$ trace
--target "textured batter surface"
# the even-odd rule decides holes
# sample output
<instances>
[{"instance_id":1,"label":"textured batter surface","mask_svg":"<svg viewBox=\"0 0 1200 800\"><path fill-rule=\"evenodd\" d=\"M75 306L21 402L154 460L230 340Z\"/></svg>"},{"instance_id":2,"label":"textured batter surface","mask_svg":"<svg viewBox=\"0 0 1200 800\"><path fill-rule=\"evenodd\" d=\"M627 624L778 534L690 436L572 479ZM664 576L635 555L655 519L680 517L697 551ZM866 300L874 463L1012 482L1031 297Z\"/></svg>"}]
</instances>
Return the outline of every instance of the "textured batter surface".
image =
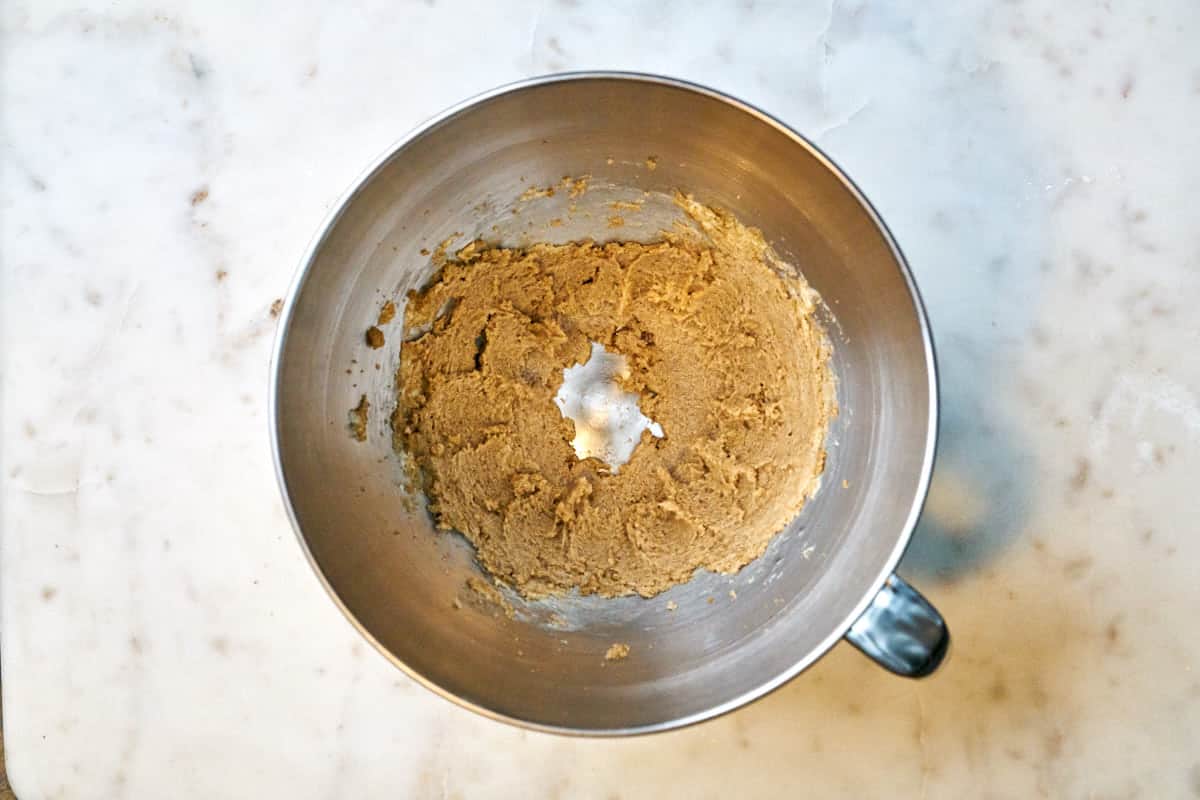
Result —
<instances>
[{"instance_id":1,"label":"textured batter surface","mask_svg":"<svg viewBox=\"0 0 1200 800\"><path fill-rule=\"evenodd\" d=\"M823 443L835 403L826 337L814 317L814 296L800 277L782 275L758 233L717 212L680 199L704 235L666 236L660 244L538 245L523 250L465 247L407 307L394 422L396 447L405 450L439 528L459 530L473 543L484 568L528 597L578 589L584 593L653 595L689 579L697 568L732 573L760 555L816 488L825 457ZM553 403L565 369L589 358L591 341L625 357L630 369L622 388L639 393L641 410L663 428L661 440L646 432L627 464L614 474L601 460L577 458L571 445L575 427Z\"/></svg>"}]
</instances>

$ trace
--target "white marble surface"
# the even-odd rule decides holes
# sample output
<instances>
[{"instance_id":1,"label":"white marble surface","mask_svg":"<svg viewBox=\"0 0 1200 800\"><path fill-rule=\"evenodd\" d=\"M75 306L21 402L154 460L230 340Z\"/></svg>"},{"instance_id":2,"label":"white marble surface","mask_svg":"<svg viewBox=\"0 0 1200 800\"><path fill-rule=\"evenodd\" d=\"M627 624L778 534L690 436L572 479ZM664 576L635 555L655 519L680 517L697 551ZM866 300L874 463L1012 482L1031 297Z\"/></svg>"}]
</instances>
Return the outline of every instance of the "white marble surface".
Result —
<instances>
[{"instance_id":1,"label":"white marble surface","mask_svg":"<svg viewBox=\"0 0 1200 800\"><path fill-rule=\"evenodd\" d=\"M2 77L3 445L2 653L5 737L12 781L20 798L708 797L1161 798L1200 795L1199 537L1200 411L1200 150L1200 6L1181 2L836 3L427 3L261 4L239 12L220 2L14 3L5 3ZM624 741L576 740L522 732L471 715L417 687L358 639L311 576L284 517L273 477L264 416L273 306L328 206L368 161L419 120L472 93L524 75L591 66L660 71L709 83L759 104L811 135L861 183L905 246L931 309L944 377L944 436L931 506L903 569L945 611L957 637L953 659L936 678L917 684L886 676L843 644L807 674L751 708L682 732Z\"/></svg>"}]
</instances>

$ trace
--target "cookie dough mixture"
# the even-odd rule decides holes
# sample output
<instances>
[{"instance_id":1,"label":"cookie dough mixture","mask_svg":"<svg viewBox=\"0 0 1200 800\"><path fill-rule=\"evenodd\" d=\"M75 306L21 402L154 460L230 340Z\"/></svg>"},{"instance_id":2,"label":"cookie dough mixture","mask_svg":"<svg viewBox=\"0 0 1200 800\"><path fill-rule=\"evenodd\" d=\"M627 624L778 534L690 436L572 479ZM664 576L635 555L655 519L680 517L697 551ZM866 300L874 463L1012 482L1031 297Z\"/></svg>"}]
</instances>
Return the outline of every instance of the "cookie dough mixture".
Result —
<instances>
[{"instance_id":1,"label":"cookie dough mixture","mask_svg":"<svg viewBox=\"0 0 1200 800\"><path fill-rule=\"evenodd\" d=\"M607 596L636 593L648 597L690 579L697 567L731 574L758 556L815 491L824 461L824 439L835 405L827 339L814 315L816 297L794 270L775 261L759 233L686 198L677 198L699 230L666 234L660 243L537 245L524 249L486 249L480 242L463 248L407 306L394 428L396 449L403 450L439 528L460 530L475 546L480 563L494 576L530 598L578 589ZM627 463L615 470L595 458L578 459L571 443L576 431L554 402L565 368L588 361L593 341L626 359L628 371L621 388L638 394L641 412L662 426L662 439L646 432Z\"/></svg>"}]
</instances>

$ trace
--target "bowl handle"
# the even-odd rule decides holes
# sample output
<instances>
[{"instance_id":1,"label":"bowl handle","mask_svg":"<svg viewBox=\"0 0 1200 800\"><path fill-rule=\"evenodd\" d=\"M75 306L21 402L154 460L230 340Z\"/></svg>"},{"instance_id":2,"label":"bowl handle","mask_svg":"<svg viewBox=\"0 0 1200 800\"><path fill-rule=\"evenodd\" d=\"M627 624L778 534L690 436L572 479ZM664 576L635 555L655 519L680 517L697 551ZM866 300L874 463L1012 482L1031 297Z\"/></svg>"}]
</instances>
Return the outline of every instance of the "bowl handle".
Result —
<instances>
[{"instance_id":1,"label":"bowl handle","mask_svg":"<svg viewBox=\"0 0 1200 800\"><path fill-rule=\"evenodd\" d=\"M886 669L903 677L920 678L932 674L943 661L949 649L950 635L947 625L937 610L915 589L896 574L891 574L869 606L851 627L845 638L867 656Z\"/></svg>"}]
</instances>

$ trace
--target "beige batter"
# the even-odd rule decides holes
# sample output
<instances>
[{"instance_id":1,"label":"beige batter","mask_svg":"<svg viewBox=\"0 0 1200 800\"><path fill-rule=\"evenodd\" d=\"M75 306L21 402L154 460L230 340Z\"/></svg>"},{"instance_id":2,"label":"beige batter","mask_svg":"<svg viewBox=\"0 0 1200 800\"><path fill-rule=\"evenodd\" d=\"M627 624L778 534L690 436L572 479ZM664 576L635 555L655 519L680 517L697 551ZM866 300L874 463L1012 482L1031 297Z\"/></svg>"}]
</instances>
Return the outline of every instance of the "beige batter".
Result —
<instances>
[{"instance_id":1,"label":"beige batter","mask_svg":"<svg viewBox=\"0 0 1200 800\"><path fill-rule=\"evenodd\" d=\"M396 448L405 450L439 528L460 530L473 544L484 568L528 597L579 589L584 593L653 595L691 578L697 567L730 574L760 555L816 489L825 457L823 442L835 406L827 340L814 315L814 295L801 278L773 260L760 235L726 215L678 198L702 233L666 235L661 243L538 245L522 250L468 246L442 269L425 291L411 295L404 319L408 336L397 378L399 397L393 421ZM662 426L663 439L644 432L628 463L615 472L598 459L578 459L572 447L574 425L553 402L566 368L588 360L591 341L625 357L630 371L622 387L639 395L641 412Z\"/></svg>"}]
</instances>

